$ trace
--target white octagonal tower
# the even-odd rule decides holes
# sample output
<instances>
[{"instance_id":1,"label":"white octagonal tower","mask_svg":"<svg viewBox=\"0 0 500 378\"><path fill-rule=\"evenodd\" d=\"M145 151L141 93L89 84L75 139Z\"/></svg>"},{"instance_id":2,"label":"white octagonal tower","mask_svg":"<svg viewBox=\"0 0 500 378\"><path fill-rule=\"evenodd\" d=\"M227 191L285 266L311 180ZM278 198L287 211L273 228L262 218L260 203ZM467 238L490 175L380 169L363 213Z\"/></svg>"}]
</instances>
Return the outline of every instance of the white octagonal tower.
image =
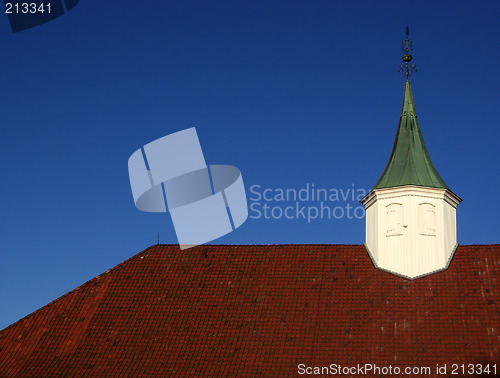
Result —
<instances>
[{"instance_id":1,"label":"white octagonal tower","mask_svg":"<svg viewBox=\"0 0 500 378\"><path fill-rule=\"evenodd\" d=\"M375 265L384 270L413 279L425 275L447 268L457 246L456 225L456 208L461 199L448 189L436 188L414 185L405 185L396 187L376 189L372 190L362 201L366 208L366 246Z\"/></svg>"},{"instance_id":2,"label":"white octagonal tower","mask_svg":"<svg viewBox=\"0 0 500 378\"><path fill-rule=\"evenodd\" d=\"M406 43L407 49L404 58L407 78L401 115L393 148L388 164L375 186L360 202L366 207L366 247L376 267L412 279L445 269L450 262L457 245L456 218L456 208L462 200L449 189L434 167L427 151L416 114L409 78L411 68L408 64L411 60L408 47L410 43L407 35Z\"/></svg>"}]
</instances>

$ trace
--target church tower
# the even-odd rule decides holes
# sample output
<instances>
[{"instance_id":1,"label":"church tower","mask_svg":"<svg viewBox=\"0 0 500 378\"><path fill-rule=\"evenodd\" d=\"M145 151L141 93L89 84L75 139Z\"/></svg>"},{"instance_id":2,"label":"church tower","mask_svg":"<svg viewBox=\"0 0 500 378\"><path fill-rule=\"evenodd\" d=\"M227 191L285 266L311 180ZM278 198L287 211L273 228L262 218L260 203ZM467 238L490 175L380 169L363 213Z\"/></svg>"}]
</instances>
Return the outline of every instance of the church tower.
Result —
<instances>
[{"instance_id":1,"label":"church tower","mask_svg":"<svg viewBox=\"0 0 500 378\"><path fill-rule=\"evenodd\" d=\"M403 43L404 63L400 68L406 77L402 110L394 144L389 160L381 176L373 188L360 202L366 207L366 247L376 267L411 279L423 276L447 268L457 247L456 224L456 208L462 200L449 189L433 165L426 147L417 117L409 77L416 68L411 62L412 43L408 38L408 27L406 27L406 38Z\"/></svg>"}]
</instances>

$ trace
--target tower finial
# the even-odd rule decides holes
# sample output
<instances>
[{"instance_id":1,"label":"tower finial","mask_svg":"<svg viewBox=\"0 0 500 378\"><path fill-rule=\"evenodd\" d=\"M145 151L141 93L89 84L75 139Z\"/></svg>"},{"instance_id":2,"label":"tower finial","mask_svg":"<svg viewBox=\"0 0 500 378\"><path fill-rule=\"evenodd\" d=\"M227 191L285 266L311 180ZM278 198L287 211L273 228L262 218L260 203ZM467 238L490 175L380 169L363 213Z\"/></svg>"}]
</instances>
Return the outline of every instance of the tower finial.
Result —
<instances>
[{"instance_id":1,"label":"tower finial","mask_svg":"<svg viewBox=\"0 0 500 378\"><path fill-rule=\"evenodd\" d=\"M402 58L405 63L399 66L399 71L405 75L408 80L411 75L417 71L416 66L410 63L413 58L409 51L413 50L412 46L412 42L409 38L409 27L407 23L406 28L406 37L402 44L402 50L404 54Z\"/></svg>"}]
</instances>

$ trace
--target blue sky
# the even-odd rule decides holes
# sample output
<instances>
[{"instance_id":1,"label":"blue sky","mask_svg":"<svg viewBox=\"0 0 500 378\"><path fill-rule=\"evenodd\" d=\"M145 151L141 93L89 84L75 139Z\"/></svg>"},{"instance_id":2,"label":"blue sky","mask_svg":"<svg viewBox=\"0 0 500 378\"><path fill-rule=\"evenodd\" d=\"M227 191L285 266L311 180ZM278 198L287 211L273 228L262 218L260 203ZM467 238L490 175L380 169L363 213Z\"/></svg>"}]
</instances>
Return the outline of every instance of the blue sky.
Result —
<instances>
[{"instance_id":1,"label":"blue sky","mask_svg":"<svg viewBox=\"0 0 500 378\"><path fill-rule=\"evenodd\" d=\"M128 1L94 2L83 0L69 13L39 27L12 34L6 17L0 17L0 33L2 40L1 162L0 325L1 329L155 243L159 231L161 244L176 244L176 237L168 214L142 213L134 207L126 164L133 151L162 136L195 126L208 164L231 164L241 169L250 205L256 196L249 188L298 190L312 185L329 190L369 190L376 183L390 155L402 104L404 77L396 70L401 61L401 44L408 19L418 72L411 79L417 112L430 156L447 185L464 200L457 210L459 244L498 244L500 204L497 200L500 126L498 121L499 1L461 1L425 2L304 0L270 1ZM364 219L343 217L336 219L248 219L239 229L213 242L225 244L317 243L360 244L364 242ZM327 203L333 207L360 206L353 198ZM285 206L272 200L268 206ZM319 206L317 200L302 205Z\"/></svg>"}]
</instances>

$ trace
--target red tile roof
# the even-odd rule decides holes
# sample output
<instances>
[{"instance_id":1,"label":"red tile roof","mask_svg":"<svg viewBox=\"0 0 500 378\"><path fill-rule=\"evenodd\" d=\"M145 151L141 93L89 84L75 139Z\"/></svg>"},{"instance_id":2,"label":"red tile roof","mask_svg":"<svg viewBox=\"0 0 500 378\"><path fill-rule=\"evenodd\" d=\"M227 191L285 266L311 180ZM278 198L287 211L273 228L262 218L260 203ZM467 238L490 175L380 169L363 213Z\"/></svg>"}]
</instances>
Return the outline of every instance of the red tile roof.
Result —
<instances>
[{"instance_id":1,"label":"red tile roof","mask_svg":"<svg viewBox=\"0 0 500 378\"><path fill-rule=\"evenodd\" d=\"M370 362L380 368L431 367L434 375L436 364L447 364L448 375L452 364L495 364L500 371L500 309L498 285L500 269L500 245L460 246L447 270L411 281L374 268L363 245L321 245L199 246L182 252L177 246L159 245L151 247L15 323L0 332L0 376L106 376L117 375L180 376L288 376L298 374L298 364L304 364L303 368L336 364L349 367Z\"/></svg>"}]
</instances>

